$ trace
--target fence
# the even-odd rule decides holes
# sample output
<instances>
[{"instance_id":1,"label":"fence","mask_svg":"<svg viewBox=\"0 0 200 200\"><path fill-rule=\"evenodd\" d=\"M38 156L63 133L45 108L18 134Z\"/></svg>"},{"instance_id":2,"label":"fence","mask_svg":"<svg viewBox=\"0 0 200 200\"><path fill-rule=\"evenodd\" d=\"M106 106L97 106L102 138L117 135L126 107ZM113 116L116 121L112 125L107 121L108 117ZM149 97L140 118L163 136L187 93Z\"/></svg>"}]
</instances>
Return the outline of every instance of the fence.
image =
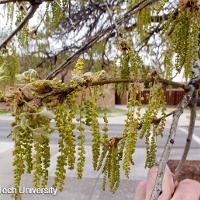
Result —
<instances>
[{"instance_id":1,"label":"fence","mask_svg":"<svg viewBox=\"0 0 200 200\"><path fill-rule=\"evenodd\" d=\"M167 89L165 93L167 105L176 105L180 102L183 97L185 93L184 90L178 89ZM121 97L119 97L119 94L118 96L116 92L115 97L115 103L118 104L127 104L128 98L127 92L126 94L125 94ZM142 92L143 102L141 103L146 104L148 103L149 89L146 89ZM200 102L198 102L198 106L200 106ZM200 93L199 96L200 98Z\"/></svg>"}]
</instances>

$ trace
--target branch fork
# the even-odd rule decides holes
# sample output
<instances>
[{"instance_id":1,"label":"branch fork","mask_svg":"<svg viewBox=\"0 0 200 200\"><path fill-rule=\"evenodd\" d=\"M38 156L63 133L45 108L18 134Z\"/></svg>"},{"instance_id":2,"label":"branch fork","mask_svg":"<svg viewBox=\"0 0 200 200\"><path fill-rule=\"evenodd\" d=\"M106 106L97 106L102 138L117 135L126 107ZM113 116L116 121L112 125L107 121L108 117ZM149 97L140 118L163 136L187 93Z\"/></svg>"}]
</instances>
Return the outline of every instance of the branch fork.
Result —
<instances>
[{"instance_id":1,"label":"branch fork","mask_svg":"<svg viewBox=\"0 0 200 200\"><path fill-rule=\"evenodd\" d=\"M193 100L196 99L196 93L200 83L200 63L199 61L193 65L193 76L185 90L186 92L182 100L178 106L176 111L174 112L173 119L170 130L168 138L161 157L159 162L158 171L153 191L152 192L150 200L157 200L158 198L162 193L162 185L164 174L165 169L170 155L171 150L175 140L176 132L177 127L179 118L183 112L184 109L188 106L193 105L191 112L188 140L188 143L185 148L184 153L182 157L182 161L180 162L176 171L175 177L176 177L181 169L184 162L187 156L187 155L190 145L191 138L192 136L195 123L195 119L196 115L193 109L195 108L196 103L193 103Z\"/></svg>"}]
</instances>

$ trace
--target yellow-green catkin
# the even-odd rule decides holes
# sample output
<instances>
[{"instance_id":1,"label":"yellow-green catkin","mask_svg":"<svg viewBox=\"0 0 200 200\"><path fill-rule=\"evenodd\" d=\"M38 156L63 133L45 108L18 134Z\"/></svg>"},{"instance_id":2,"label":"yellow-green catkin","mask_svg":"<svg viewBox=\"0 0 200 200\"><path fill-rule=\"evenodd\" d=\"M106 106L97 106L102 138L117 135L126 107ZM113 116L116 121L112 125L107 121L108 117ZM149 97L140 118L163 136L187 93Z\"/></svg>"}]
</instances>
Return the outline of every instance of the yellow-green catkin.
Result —
<instances>
[{"instance_id":1,"label":"yellow-green catkin","mask_svg":"<svg viewBox=\"0 0 200 200\"><path fill-rule=\"evenodd\" d=\"M79 58L76 63L73 71L74 74L78 75L82 74L85 67L85 63L83 58Z\"/></svg>"},{"instance_id":2,"label":"yellow-green catkin","mask_svg":"<svg viewBox=\"0 0 200 200\"><path fill-rule=\"evenodd\" d=\"M157 119L159 111L161 111L161 117L162 117L160 126L156 130L156 135L162 135L162 133L164 129L166 115L165 113L166 109L166 105L164 96L164 92L161 84L156 81L154 81L151 85L150 89L149 100L147 109L144 114L142 118L142 126L140 134L140 138L142 138L145 136L146 151L147 153L146 162L145 166L147 167L151 167L153 162L154 162L155 156L152 152L156 151L156 149L151 149L157 146L155 144L154 146L155 141L153 141L153 145L149 144L151 143L152 134L151 131L152 127L152 124L156 123L160 123L160 121L158 122L154 121ZM158 127L158 124L156 124L156 127ZM155 127L153 129L155 132Z\"/></svg>"},{"instance_id":3,"label":"yellow-green catkin","mask_svg":"<svg viewBox=\"0 0 200 200\"><path fill-rule=\"evenodd\" d=\"M106 108L105 95L103 89L104 88L101 88L99 96L102 97L103 105L103 120L104 124L103 128L102 132L103 130L103 137L101 138L102 148L101 154L99 160L97 168L98 171L102 166L104 159L106 156L108 149L108 143L109 139L108 134L108 121L106 112Z\"/></svg>"},{"instance_id":4,"label":"yellow-green catkin","mask_svg":"<svg viewBox=\"0 0 200 200\"><path fill-rule=\"evenodd\" d=\"M176 14L173 12L167 21L164 29L165 37L167 40L167 49L164 60L164 64L168 66L167 71L167 76L168 78L170 73L172 73L172 69L173 63L172 61L174 57L173 55L175 55L175 67L178 72L180 72L183 68L184 70L184 75L187 81L187 79L192 76L191 72L192 62L197 60L198 56L198 42L199 34L198 34L200 26L200 17L198 13L199 12L199 8L198 7L196 11L195 8L193 8L185 7L180 10L178 14ZM169 70L170 68L170 72L169 74Z\"/></svg>"},{"instance_id":5,"label":"yellow-green catkin","mask_svg":"<svg viewBox=\"0 0 200 200\"><path fill-rule=\"evenodd\" d=\"M18 192L19 190L19 189L21 181L21 177L24 172L25 168L24 157L23 152L24 154L23 143L23 133L22 135L21 130L16 130L12 132L12 133L14 137L15 147L13 151L13 155L14 157L13 161L14 171L14 187L15 187Z\"/></svg>"},{"instance_id":6,"label":"yellow-green catkin","mask_svg":"<svg viewBox=\"0 0 200 200\"><path fill-rule=\"evenodd\" d=\"M142 44L146 38L150 24L151 21L152 7L147 7L138 12L137 17L137 26L138 32L141 34L139 34L141 42Z\"/></svg>"},{"instance_id":7,"label":"yellow-green catkin","mask_svg":"<svg viewBox=\"0 0 200 200\"><path fill-rule=\"evenodd\" d=\"M74 169L75 161L75 152L76 154L75 145L75 137L73 131L75 129L75 125L73 122L73 120L75 116L77 108L74 97L74 94L66 99L67 105L69 106L67 109L66 104L65 104L58 106L56 110L55 111L55 115L56 127L58 128L59 134L59 139L58 143L59 147L59 152L60 154L57 159L57 165L55 174L56 176L54 180L54 187L58 187L61 192L62 192L66 174L66 165L70 170Z\"/></svg>"},{"instance_id":8,"label":"yellow-green catkin","mask_svg":"<svg viewBox=\"0 0 200 200\"><path fill-rule=\"evenodd\" d=\"M140 85L136 84L133 84L130 86L129 97L127 118L125 126L125 130L124 134L126 137L126 141L124 141L123 142L124 138L122 138L122 143L119 145L122 145L120 151L121 151L120 160L122 156L122 150L124 147L122 146L125 146L125 149L123 163L123 168L126 176L129 177L131 166L132 165L134 164L133 159L132 157L135 151L138 134L139 123L140 119L140 102L137 98L141 91L140 90ZM125 145L126 142L126 147Z\"/></svg>"},{"instance_id":9,"label":"yellow-green catkin","mask_svg":"<svg viewBox=\"0 0 200 200\"><path fill-rule=\"evenodd\" d=\"M33 156L33 182L35 187L46 187L48 179L48 169L50 165L50 150L49 141L50 143L49 137L53 130L50 126L50 120L52 119L39 115L41 114L39 114L34 117L34 115L32 121L36 120L35 121L40 126L33 127L32 125L33 142L34 152L35 152Z\"/></svg>"},{"instance_id":10,"label":"yellow-green catkin","mask_svg":"<svg viewBox=\"0 0 200 200\"><path fill-rule=\"evenodd\" d=\"M136 51L130 47L131 46L122 40L120 44L120 49L121 47L122 54L120 58L120 74L119 74L121 79L136 79L136 80L142 77L143 73L144 64L143 64L142 60ZM123 95L126 90L128 90L128 84L124 83L122 83L117 85L117 91L119 95Z\"/></svg>"},{"instance_id":11,"label":"yellow-green catkin","mask_svg":"<svg viewBox=\"0 0 200 200\"><path fill-rule=\"evenodd\" d=\"M28 47L29 31L29 27L27 22L23 27L21 31L19 32L18 36L18 40L21 46L26 47ZM26 12L23 8L22 10L18 12L17 17L17 18L15 23L18 27L19 25L24 19L26 15Z\"/></svg>"},{"instance_id":12,"label":"yellow-green catkin","mask_svg":"<svg viewBox=\"0 0 200 200\"><path fill-rule=\"evenodd\" d=\"M77 138L78 140L78 156L77 171L77 175L78 179L82 178L83 174L83 170L85 163L85 149L84 145L85 141L85 137L84 130L85 130L84 125L83 115L85 99L84 92L84 90L81 94L81 104L79 106L79 116L78 120L79 124L77 128L79 132L79 134Z\"/></svg>"},{"instance_id":13,"label":"yellow-green catkin","mask_svg":"<svg viewBox=\"0 0 200 200\"><path fill-rule=\"evenodd\" d=\"M110 191L114 193L119 186L120 176L120 166L119 164L117 147L113 146L112 145L110 152L111 150L111 158L110 162L111 160L110 166L111 170L110 171L109 183Z\"/></svg>"},{"instance_id":14,"label":"yellow-green catkin","mask_svg":"<svg viewBox=\"0 0 200 200\"><path fill-rule=\"evenodd\" d=\"M40 112L35 112L31 113L27 112L23 112L18 108L15 115L15 121L12 125L13 129L12 130L12 136L15 143L15 148L13 152L14 158L14 162L13 162L15 178L14 179L14 184L17 191L20 185L21 177L25 170L29 173L33 172L33 183L35 187L46 187L48 178L48 168L50 165L50 153L49 140L49 136L52 132L50 125L50 119L44 116L40 115Z\"/></svg>"},{"instance_id":15,"label":"yellow-green catkin","mask_svg":"<svg viewBox=\"0 0 200 200\"><path fill-rule=\"evenodd\" d=\"M105 159L105 164L104 164L102 172L103 174L102 187L104 191L105 189L107 180L109 180L109 185L110 191L114 193L117 189L119 187L120 177L120 168L119 161L117 143L119 142L114 138L113 138L110 140L108 152Z\"/></svg>"},{"instance_id":16,"label":"yellow-green catkin","mask_svg":"<svg viewBox=\"0 0 200 200\"><path fill-rule=\"evenodd\" d=\"M101 136L100 131L98 119L97 104L97 92L96 88L91 88L91 97L92 99L90 103L90 109L89 113L91 114L91 122L90 126L91 126L92 141L93 165L94 170L97 170L97 167L100 154Z\"/></svg>"}]
</instances>

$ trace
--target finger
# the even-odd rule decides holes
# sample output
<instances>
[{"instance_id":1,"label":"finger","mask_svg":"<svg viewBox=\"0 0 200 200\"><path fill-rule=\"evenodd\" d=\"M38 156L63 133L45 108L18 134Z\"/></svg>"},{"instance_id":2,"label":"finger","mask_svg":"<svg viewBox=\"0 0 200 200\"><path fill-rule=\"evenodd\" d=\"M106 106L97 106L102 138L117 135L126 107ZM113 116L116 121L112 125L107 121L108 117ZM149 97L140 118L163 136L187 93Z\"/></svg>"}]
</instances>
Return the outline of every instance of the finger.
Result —
<instances>
[{"instance_id":1,"label":"finger","mask_svg":"<svg viewBox=\"0 0 200 200\"><path fill-rule=\"evenodd\" d=\"M134 200L144 200L146 195L146 181L141 181L137 186L135 194L135 196Z\"/></svg>"},{"instance_id":2,"label":"finger","mask_svg":"<svg viewBox=\"0 0 200 200\"><path fill-rule=\"evenodd\" d=\"M167 166L165 171L163 180L162 189L162 193L159 197L158 200L167 200L171 199L171 197L174 192L174 188L175 188L173 180L172 173L168 167L169 166ZM146 196L145 200L149 200L153 189L154 187L157 174L158 168L156 167L154 167L150 169L148 174L147 181L146 192Z\"/></svg>"},{"instance_id":3,"label":"finger","mask_svg":"<svg viewBox=\"0 0 200 200\"><path fill-rule=\"evenodd\" d=\"M188 179L186 179L184 180L179 183L177 188L174 194L172 199L170 200L181 200L179 199L188 200L199 200L200 196L200 183L194 180Z\"/></svg>"}]
</instances>

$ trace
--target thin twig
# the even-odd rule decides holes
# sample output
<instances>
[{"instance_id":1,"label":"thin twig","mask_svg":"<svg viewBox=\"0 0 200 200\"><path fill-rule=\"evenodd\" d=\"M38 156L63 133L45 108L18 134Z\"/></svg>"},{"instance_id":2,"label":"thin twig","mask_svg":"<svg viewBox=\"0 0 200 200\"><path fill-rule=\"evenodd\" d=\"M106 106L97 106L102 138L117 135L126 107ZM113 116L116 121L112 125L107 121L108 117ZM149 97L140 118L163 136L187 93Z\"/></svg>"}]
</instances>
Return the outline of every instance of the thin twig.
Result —
<instances>
[{"instance_id":1,"label":"thin twig","mask_svg":"<svg viewBox=\"0 0 200 200\"><path fill-rule=\"evenodd\" d=\"M153 123L157 124L160 123L160 121L164 118L162 117L155 119L152 120L152 124ZM172 115L174 115L175 111L172 111L168 113L165 115L166 118Z\"/></svg>"},{"instance_id":2,"label":"thin twig","mask_svg":"<svg viewBox=\"0 0 200 200\"><path fill-rule=\"evenodd\" d=\"M31 0L0 0L0 4L13 3L20 2L18 3L25 2L31 2ZM42 2L39 1L41 0L36 0L35 3L37 3L37 4ZM45 2L50 2L54 0L52 0L45 0Z\"/></svg>"},{"instance_id":3,"label":"thin twig","mask_svg":"<svg viewBox=\"0 0 200 200\"><path fill-rule=\"evenodd\" d=\"M46 10L39 23L35 29L36 30L33 30L37 32L39 28L44 20L47 13L47 10Z\"/></svg>"},{"instance_id":4,"label":"thin twig","mask_svg":"<svg viewBox=\"0 0 200 200\"><path fill-rule=\"evenodd\" d=\"M152 36L156 33L160 32L163 28L165 25L165 24L162 25L158 24L148 35L144 40L143 42L142 40L142 45L140 47L137 51L138 52L140 52L147 44Z\"/></svg>"},{"instance_id":5,"label":"thin twig","mask_svg":"<svg viewBox=\"0 0 200 200\"><path fill-rule=\"evenodd\" d=\"M40 4L35 4L33 5L32 5L29 12L28 12L26 16L16 29L1 43L0 48L0 49L5 48L6 48L7 43L22 29L33 16Z\"/></svg>"},{"instance_id":6,"label":"thin twig","mask_svg":"<svg viewBox=\"0 0 200 200\"><path fill-rule=\"evenodd\" d=\"M4 4L13 2L17 2L13 0L0 0L0 4Z\"/></svg>"},{"instance_id":7,"label":"thin twig","mask_svg":"<svg viewBox=\"0 0 200 200\"><path fill-rule=\"evenodd\" d=\"M82 47L75 53L65 61L56 69L47 75L46 79L52 79L61 72L68 66L74 62L83 52L85 52L92 47L93 43L94 44L115 28L115 24L113 24L106 28L107 29L102 30L99 32L93 37ZM117 20L116 19L116 24L119 25L121 24L132 17L134 14L157 1L155 0L142 0L144 1L140 2L127 12L121 17Z\"/></svg>"},{"instance_id":8,"label":"thin twig","mask_svg":"<svg viewBox=\"0 0 200 200\"><path fill-rule=\"evenodd\" d=\"M115 26L117 33L118 37L120 34L120 29L114 18L112 16L112 12L107 1L108 0L105 0L107 11L108 9L108 13L111 21L111 23L112 21Z\"/></svg>"},{"instance_id":9,"label":"thin twig","mask_svg":"<svg viewBox=\"0 0 200 200\"><path fill-rule=\"evenodd\" d=\"M168 15L156 16L151 16L151 22L158 22L162 20L167 20L171 14L166 14ZM69 9L68 16L65 17L70 20L69 21L69 22L71 25L72 26L70 30L75 30L75 27L79 24L74 24L71 18L74 16L72 15L71 17L71 10L70 12L71 4L69 0L68 2L69 6L68 4ZM129 23L125 23L123 29L125 29L127 31L132 31L135 27L136 29L137 24L135 23L129 26L126 25ZM47 58L49 57L42 58L39 64L36 65L36 68L42 66L45 62L46 60L50 59L54 59L54 55L53 57L51 56L52 57ZM69 47L64 46L62 50L60 51L56 51L59 52L55 55L59 56L58 55L63 53L69 50ZM91 38L91 28L89 31L90 35L88 35L88 33L85 35L84 35L78 39L77 43L87 36L90 36L87 38ZM73 48L76 49L78 49L81 48L73 44ZM98 28L94 25L97 24L95 20L93 27L92 25L92 29L96 28ZM110 35L116 34L115 32L111 32L107 37ZM106 6L103 6L100 8L105 9ZM86 37L85 41L89 42ZM100 34L99 33L99 32L95 34L96 35ZM101 17L97 17L98 19ZM66 65L66 67L68 66L70 65ZM101 30L101 28L98 29ZM88 49L84 50L87 51L87 50ZM66 32L63 34L64 35ZM84 53L83 51L82 53ZM64 10L63 11L64 13ZM76 55L76 52L75 53Z\"/></svg>"}]
</instances>

